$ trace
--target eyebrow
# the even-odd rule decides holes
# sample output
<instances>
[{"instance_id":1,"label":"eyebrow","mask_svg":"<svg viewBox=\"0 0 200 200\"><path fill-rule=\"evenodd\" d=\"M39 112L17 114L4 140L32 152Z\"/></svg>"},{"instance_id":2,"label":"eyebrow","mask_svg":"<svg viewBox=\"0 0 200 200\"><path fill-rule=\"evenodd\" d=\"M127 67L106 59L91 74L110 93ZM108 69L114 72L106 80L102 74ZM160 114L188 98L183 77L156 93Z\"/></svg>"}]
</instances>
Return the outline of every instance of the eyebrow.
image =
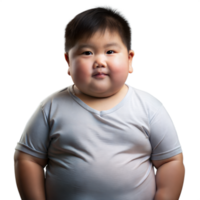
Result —
<instances>
[{"instance_id":1,"label":"eyebrow","mask_svg":"<svg viewBox=\"0 0 200 200\"><path fill-rule=\"evenodd\" d=\"M121 46L119 44L115 43L109 43L105 45L104 44L104 49L106 47L115 46L121 48ZM77 46L79 47L77 48L88 48L86 47L94 48L94 46L89 44L82 44Z\"/></svg>"}]
</instances>

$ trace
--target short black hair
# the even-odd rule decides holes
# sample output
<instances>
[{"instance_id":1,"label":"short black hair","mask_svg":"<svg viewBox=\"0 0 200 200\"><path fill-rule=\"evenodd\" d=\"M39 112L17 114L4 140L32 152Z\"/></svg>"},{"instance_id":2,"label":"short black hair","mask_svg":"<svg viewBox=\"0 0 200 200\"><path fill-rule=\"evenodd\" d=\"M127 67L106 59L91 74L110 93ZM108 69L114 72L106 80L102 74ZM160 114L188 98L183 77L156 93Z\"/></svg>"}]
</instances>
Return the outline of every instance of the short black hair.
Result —
<instances>
[{"instance_id":1,"label":"short black hair","mask_svg":"<svg viewBox=\"0 0 200 200\"><path fill-rule=\"evenodd\" d=\"M127 48L128 52L131 48L131 29L127 20L117 11L107 7L98 7L96 8L90 9L80 13L73 18L67 25L65 29L65 51L66 53L74 46L76 42L86 36L90 37L97 31L101 31L103 34L107 28L110 32L114 31L117 31L121 37L122 41Z\"/></svg>"}]
</instances>

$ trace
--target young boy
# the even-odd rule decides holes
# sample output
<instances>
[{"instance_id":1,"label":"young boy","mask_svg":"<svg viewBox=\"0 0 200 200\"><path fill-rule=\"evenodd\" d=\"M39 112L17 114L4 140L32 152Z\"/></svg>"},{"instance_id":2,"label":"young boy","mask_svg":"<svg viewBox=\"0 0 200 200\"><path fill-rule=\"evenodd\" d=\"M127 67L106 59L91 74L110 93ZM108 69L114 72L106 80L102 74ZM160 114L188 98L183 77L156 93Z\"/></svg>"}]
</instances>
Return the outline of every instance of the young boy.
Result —
<instances>
[{"instance_id":1,"label":"young boy","mask_svg":"<svg viewBox=\"0 0 200 200\"><path fill-rule=\"evenodd\" d=\"M37 109L27 124L19 142L16 147L15 158L15 171L18 190L23 200L103 200L177 200L180 195L184 178L184 169L181 145L171 118L160 101L148 93L125 84L128 74L133 72L132 61L134 53L131 49L131 32L128 22L116 11L106 8L95 8L83 12L76 16L67 26L65 32L65 58L69 66L68 73L75 84L55 93L44 100ZM155 176L153 166L157 167L157 173ZM46 178L43 169L46 165Z\"/></svg>"}]
</instances>

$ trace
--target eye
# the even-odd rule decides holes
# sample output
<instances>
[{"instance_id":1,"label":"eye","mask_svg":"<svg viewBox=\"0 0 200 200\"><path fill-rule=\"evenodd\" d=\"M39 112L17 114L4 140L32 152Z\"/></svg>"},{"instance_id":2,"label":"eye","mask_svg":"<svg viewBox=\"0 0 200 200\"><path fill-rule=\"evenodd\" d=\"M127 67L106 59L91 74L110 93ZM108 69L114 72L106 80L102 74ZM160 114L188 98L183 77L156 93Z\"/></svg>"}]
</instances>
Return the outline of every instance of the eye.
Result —
<instances>
[{"instance_id":1,"label":"eye","mask_svg":"<svg viewBox=\"0 0 200 200\"><path fill-rule=\"evenodd\" d=\"M91 54L91 51L86 51L81 54L84 54L90 52ZM106 52L112 51L115 52L112 50L110 50Z\"/></svg>"},{"instance_id":2,"label":"eye","mask_svg":"<svg viewBox=\"0 0 200 200\"><path fill-rule=\"evenodd\" d=\"M84 54L89 52L92 53L90 51L86 51L81 54Z\"/></svg>"},{"instance_id":3,"label":"eye","mask_svg":"<svg viewBox=\"0 0 200 200\"><path fill-rule=\"evenodd\" d=\"M115 51L112 50L108 50L113 52Z\"/></svg>"}]
</instances>

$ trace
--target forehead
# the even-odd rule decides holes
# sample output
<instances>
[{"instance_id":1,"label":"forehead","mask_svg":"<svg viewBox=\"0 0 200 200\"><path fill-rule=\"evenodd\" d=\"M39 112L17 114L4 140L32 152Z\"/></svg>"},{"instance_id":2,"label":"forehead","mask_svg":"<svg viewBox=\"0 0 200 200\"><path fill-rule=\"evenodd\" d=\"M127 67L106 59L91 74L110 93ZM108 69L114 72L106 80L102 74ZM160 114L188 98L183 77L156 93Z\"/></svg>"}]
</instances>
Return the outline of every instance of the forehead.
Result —
<instances>
[{"instance_id":1,"label":"forehead","mask_svg":"<svg viewBox=\"0 0 200 200\"><path fill-rule=\"evenodd\" d=\"M111 31L107 29L104 31L99 30L95 32L95 33L88 37L87 35L86 35L80 39L76 42L75 46L83 46L83 44L91 44L104 45L109 43L110 44L117 44L121 46L125 46L120 35L117 31Z\"/></svg>"},{"instance_id":2,"label":"forehead","mask_svg":"<svg viewBox=\"0 0 200 200\"><path fill-rule=\"evenodd\" d=\"M97 40L103 40L101 39L107 40L105 39L114 40L121 40L121 38L118 32L114 30L112 30L106 29L105 31L101 30L98 30L91 35L90 36L89 38L86 34L83 38L82 37L79 41L79 43L84 42L88 42L93 41L95 42Z\"/></svg>"}]
</instances>

